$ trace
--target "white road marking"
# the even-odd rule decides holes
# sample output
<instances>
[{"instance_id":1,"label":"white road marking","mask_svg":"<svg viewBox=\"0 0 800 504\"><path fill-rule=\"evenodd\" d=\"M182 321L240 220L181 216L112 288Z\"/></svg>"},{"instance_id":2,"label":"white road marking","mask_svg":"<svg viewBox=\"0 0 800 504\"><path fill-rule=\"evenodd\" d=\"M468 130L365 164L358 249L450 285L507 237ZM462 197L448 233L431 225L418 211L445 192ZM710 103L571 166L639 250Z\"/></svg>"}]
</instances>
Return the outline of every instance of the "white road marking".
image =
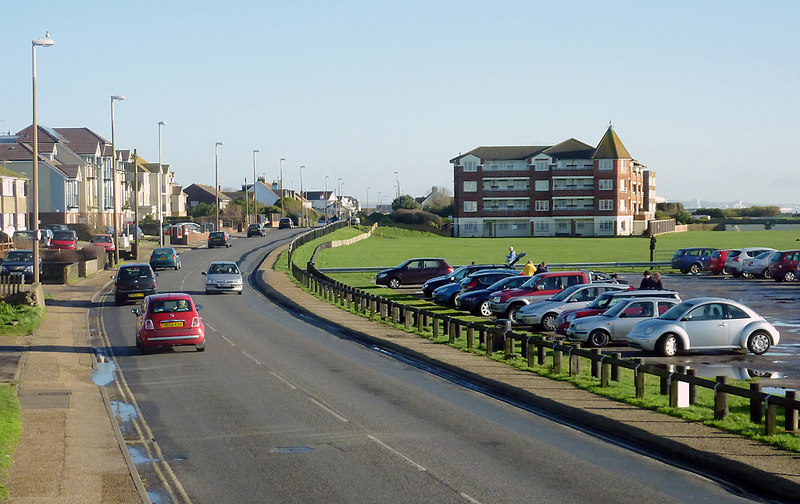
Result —
<instances>
[{"instance_id":1,"label":"white road marking","mask_svg":"<svg viewBox=\"0 0 800 504\"><path fill-rule=\"evenodd\" d=\"M220 338L222 339L230 345L234 347L236 347L236 344L231 340L222 334L220 334Z\"/></svg>"},{"instance_id":2,"label":"white road marking","mask_svg":"<svg viewBox=\"0 0 800 504\"><path fill-rule=\"evenodd\" d=\"M341 422L348 422L348 419L338 414L318 401L313 398L309 398L310 401L318 406Z\"/></svg>"},{"instance_id":3,"label":"white road marking","mask_svg":"<svg viewBox=\"0 0 800 504\"><path fill-rule=\"evenodd\" d=\"M460 492L460 496L469 502L473 504L481 504L480 501L477 500L471 497L467 494L462 492Z\"/></svg>"},{"instance_id":4,"label":"white road marking","mask_svg":"<svg viewBox=\"0 0 800 504\"><path fill-rule=\"evenodd\" d=\"M261 362L253 356L248 353L244 351L240 352L247 358L255 362L256 364L261 365Z\"/></svg>"},{"instance_id":5,"label":"white road marking","mask_svg":"<svg viewBox=\"0 0 800 504\"><path fill-rule=\"evenodd\" d=\"M270 371L270 375L271 374L277 379L287 385L290 389L295 390L297 389L297 387L273 371Z\"/></svg>"},{"instance_id":6,"label":"white road marking","mask_svg":"<svg viewBox=\"0 0 800 504\"><path fill-rule=\"evenodd\" d=\"M385 449L389 451L397 456L401 458L414 467L419 471L427 471L427 469L401 453L394 449L389 446L377 438L371 435L368 435L368 438Z\"/></svg>"}]
</instances>

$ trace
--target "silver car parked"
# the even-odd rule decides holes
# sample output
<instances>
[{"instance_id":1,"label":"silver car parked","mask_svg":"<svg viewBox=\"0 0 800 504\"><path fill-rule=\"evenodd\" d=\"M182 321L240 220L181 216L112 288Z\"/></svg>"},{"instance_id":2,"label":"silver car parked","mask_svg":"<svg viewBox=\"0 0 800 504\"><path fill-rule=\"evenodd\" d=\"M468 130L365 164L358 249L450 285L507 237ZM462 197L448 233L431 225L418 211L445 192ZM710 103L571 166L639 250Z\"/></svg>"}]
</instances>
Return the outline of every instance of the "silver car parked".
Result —
<instances>
[{"instance_id":1,"label":"silver car parked","mask_svg":"<svg viewBox=\"0 0 800 504\"><path fill-rule=\"evenodd\" d=\"M602 293L610 291L627 291L631 286L624 284L607 284L603 283L597 284L593 283L575 285L571 286L543 302L526 305L516 313L520 324L526 324L536 328L540 327L547 331L553 331L555 327L555 322L558 315L567 309L575 309L585 307Z\"/></svg>"},{"instance_id":2,"label":"silver car parked","mask_svg":"<svg viewBox=\"0 0 800 504\"><path fill-rule=\"evenodd\" d=\"M747 247L745 248L735 249L728 252L723 271L737 278L743 276L743 267L745 263L763 252L768 251L773 252L776 250L766 247Z\"/></svg>"},{"instance_id":3,"label":"silver car parked","mask_svg":"<svg viewBox=\"0 0 800 504\"><path fill-rule=\"evenodd\" d=\"M207 294L214 292L237 292L241 296L243 289L243 280L241 272L236 262L230 261L213 261L210 265L207 271L202 273L206 277L205 292Z\"/></svg>"},{"instance_id":4,"label":"silver car parked","mask_svg":"<svg viewBox=\"0 0 800 504\"><path fill-rule=\"evenodd\" d=\"M771 278L769 266L770 266L770 258L775 251L767 250L751 259L745 261L742 271L742 276L749 277Z\"/></svg>"},{"instance_id":5,"label":"silver car parked","mask_svg":"<svg viewBox=\"0 0 800 504\"><path fill-rule=\"evenodd\" d=\"M613 341L625 341L628 334L637 324L647 319L657 317L661 314L666 312L677 304L675 300L660 298L631 298L620 302L602 314L578 319L571 323L567 331L568 338L572 341L577 341L597 347L602 347Z\"/></svg>"}]
</instances>

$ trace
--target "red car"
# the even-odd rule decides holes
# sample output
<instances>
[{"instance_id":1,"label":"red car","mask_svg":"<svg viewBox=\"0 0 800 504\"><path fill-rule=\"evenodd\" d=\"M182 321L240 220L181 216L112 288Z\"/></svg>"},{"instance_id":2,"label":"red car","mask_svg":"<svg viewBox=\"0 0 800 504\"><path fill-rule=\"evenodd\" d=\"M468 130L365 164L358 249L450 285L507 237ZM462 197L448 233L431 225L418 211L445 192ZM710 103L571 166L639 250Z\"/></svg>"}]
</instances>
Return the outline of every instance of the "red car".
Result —
<instances>
[{"instance_id":1,"label":"red car","mask_svg":"<svg viewBox=\"0 0 800 504\"><path fill-rule=\"evenodd\" d=\"M190 295L185 293L167 293L147 296L143 301L141 307L132 309L132 313L137 316L136 345L143 354L156 347L167 346L185 346L192 345L200 352L205 351L204 325L198 312L202 309L202 305L196 305Z\"/></svg>"},{"instance_id":2,"label":"red car","mask_svg":"<svg viewBox=\"0 0 800 504\"><path fill-rule=\"evenodd\" d=\"M770 275L775 281L792 281L797 278L798 270L798 262L800 262L800 250L789 250L787 251L776 251L770 258L770 263L769 267Z\"/></svg>"},{"instance_id":3,"label":"red car","mask_svg":"<svg viewBox=\"0 0 800 504\"><path fill-rule=\"evenodd\" d=\"M92 244L99 247L103 247L107 251L114 251L115 249L114 241L112 236L107 234L97 234L91 241Z\"/></svg>"},{"instance_id":4,"label":"red car","mask_svg":"<svg viewBox=\"0 0 800 504\"><path fill-rule=\"evenodd\" d=\"M59 231L55 231L50 242L50 249L76 250L77 244L78 239L77 234L74 230L61 230Z\"/></svg>"},{"instance_id":5,"label":"red car","mask_svg":"<svg viewBox=\"0 0 800 504\"><path fill-rule=\"evenodd\" d=\"M721 274L723 272L728 252L730 252L732 249L715 250L710 256L708 269L712 274L717 275Z\"/></svg>"},{"instance_id":6,"label":"red car","mask_svg":"<svg viewBox=\"0 0 800 504\"><path fill-rule=\"evenodd\" d=\"M519 288L495 292L489 297L488 308L499 318L506 318L516 323L516 313L519 309L535 300L544 300L548 297L558 293L567 287L578 284L592 283L589 273L582 271L558 271L539 273L533 276Z\"/></svg>"}]
</instances>

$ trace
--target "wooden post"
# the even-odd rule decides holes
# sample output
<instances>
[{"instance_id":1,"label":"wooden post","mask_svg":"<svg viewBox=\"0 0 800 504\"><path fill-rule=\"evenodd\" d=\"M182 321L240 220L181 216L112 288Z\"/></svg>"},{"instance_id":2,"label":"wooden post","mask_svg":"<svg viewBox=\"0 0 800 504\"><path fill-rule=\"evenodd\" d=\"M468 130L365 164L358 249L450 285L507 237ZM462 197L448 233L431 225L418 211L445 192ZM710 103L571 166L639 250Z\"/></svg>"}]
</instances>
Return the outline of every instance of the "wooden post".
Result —
<instances>
[{"instance_id":1,"label":"wooden post","mask_svg":"<svg viewBox=\"0 0 800 504\"><path fill-rule=\"evenodd\" d=\"M433 321L433 340L438 339L440 330L440 320L439 318L434 316Z\"/></svg>"},{"instance_id":2,"label":"wooden post","mask_svg":"<svg viewBox=\"0 0 800 504\"><path fill-rule=\"evenodd\" d=\"M533 368L536 354L537 353L533 350L538 348L539 341L535 338L528 338L533 340L533 342L528 342L527 346L528 350L527 359L527 366ZM533 348L530 347L533 346Z\"/></svg>"},{"instance_id":3,"label":"wooden post","mask_svg":"<svg viewBox=\"0 0 800 504\"><path fill-rule=\"evenodd\" d=\"M716 376L716 384L714 390L714 416L715 420L721 420L725 418L729 412L728 407L728 398L726 393L719 390L720 385L726 384L727 380L727 376Z\"/></svg>"},{"instance_id":4,"label":"wooden post","mask_svg":"<svg viewBox=\"0 0 800 504\"><path fill-rule=\"evenodd\" d=\"M601 387L608 387L610 384L612 365L609 363L602 362L605 358L604 356L600 363L601 369Z\"/></svg>"},{"instance_id":5,"label":"wooden post","mask_svg":"<svg viewBox=\"0 0 800 504\"><path fill-rule=\"evenodd\" d=\"M670 383L671 379L669 374L660 376L660 395L668 395L670 392ZM674 365L670 365L666 366L668 373L674 372Z\"/></svg>"},{"instance_id":6,"label":"wooden post","mask_svg":"<svg viewBox=\"0 0 800 504\"><path fill-rule=\"evenodd\" d=\"M539 341L537 344L537 364L540 366L544 366L546 359L546 348L543 341Z\"/></svg>"},{"instance_id":7,"label":"wooden post","mask_svg":"<svg viewBox=\"0 0 800 504\"><path fill-rule=\"evenodd\" d=\"M460 330L458 326L458 322L454 320L451 319L449 322L449 333L448 331L449 338L449 342L450 344L454 344L457 337L455 332L460 331Z\"/></svg>"},{"instance_id":8,"label":"wooden post","mask_svg":"<svg viewBox=\"0 0 800 504\"><path fill-rule=\"evenodd\" d=\"M467 329L467 347L468 351L472 352L474 348L474 328L470 324Z\"/></svg>"},{"instance_id":9,"label":"wooden post","mask_svg":"<svg viewBox=\"0 0 800 504\"><path fill-rule=\"evenodd\" d=\"M504 347L504 358L509 359L513 357L515 348L515 339L511 336L509 332L506 332L503 337Z\"/></svg>"},{"instance_id":10,"label":"wooden post","mask_svg":"<svg viewBox=\"0 0 800 504\"><path fill-rule=\"evenodd\" d=\"M406 309L405 312L405 330L409 331L411 329L412 323L412 313L410 309Z\"/></svg>"},{"instance_id":11,"label":"wooden post","mask_svg":"<svg viewBox=\"0 0 800 504\"><path fill-rule=\"evenodd\" d=\"M750 420L753 423L760 423L763 418L763 401L760 399L756 399L752 398L749 400ZM761 383L750 383L749 387L750 391L756 393L761 391Z\"/></svg>"},{"instance_id":12,"label":"wooden post","mask_svg":"<svg viewBox=\"0 0 800 504\"><path fill-rule=\"evenodd\" d=\"M785 410L785 431L788 433L796 433L798 430L798 410L788 407ZM787 390L785 394L786 399L792 401L796 400L797 395L796 391L792 390Z\"/></svg>"},{"instance_id":13,"label":"wooden post","mask_svg":"<svg viewBox=\"0 0 800 504\"><path fill-rule=\"evenodd\" d=\"M637 399L644 399L645 395L645 373L641 368L644 364L644 359L640 358L636 359L637 364L635 368L635 374L634 378L635 384L635 395Z\"/></svg>"},{"instance_id":14,"label":"wooden post","mask_svg":"<svg viewBox=\"0 0 800 504\"><path fill-rule=\"evenodd\" d=\"M599 348L595 348L591 350L593 357L591 361L591 376L595 378L600 378L600 370L601 364L600 366L601 353Z\"/></svg>"},{"instance_id":15,"label":"wooden post","mask_svg":"<svg viewBox=\"0 0 800 504\"><path fill-rule=\"evenodd\" d=\"M775 435L777 428L777 404L773 403L770 403L769 398L767 398L766 405L765 432L766 435Z\"/></svg>"},{"instance_id":16,"label":"wooden post","mask_svg":"<svg viewBox=\"0 0 800 504\"><path fill-rule=\"evenodd\" d=\"M579 376L581 371L580 366L580 356L572 354L572 349L577 348L573 346L569 353L569 376Z\"/></svg>"},{"instance_id":17,"label":"wooden post","mask_svg":"<svg viewBox=\"0 0 800 504\"><path fill-rule=\"evenodd\" d=\"M697 386L693 383L689 383L689 405L693 405L697 403ZM686 372L687 375L693 378L696 377L696 369L689 368Z\"/></svg>"},{"instance_id":18,"label":"wooden post","mask_svg":"<svg viewBox=\"0 0 800 504\"><path fill-rule=\"evenodd\" d=\"M562 350L554 348L553 351L553 372L559 375L562 371Z\"/></svg>"},{"instance_id":19,"label":"wooden post","mask_svg":"<svg viewBox=\"0 0 800 504\"><path fill-rule=\"evenodd\" d=\"M614 363L611 367L611 381L620 382L620 377L619 366ZM621 352L616 352L612 354L613 359L617 360L621 359Z\"/></svg>"},{"instance_id":20,"label":"wooden post","mask_svg":"<svg viewBox=\"0 0 800 504\"><path fill-rule=\"evenodd\" d=\"M417 333L422 334L425 327L424 323L425 317L420 311L416 311L416 321Z\"/></svg>"}]
</instances>

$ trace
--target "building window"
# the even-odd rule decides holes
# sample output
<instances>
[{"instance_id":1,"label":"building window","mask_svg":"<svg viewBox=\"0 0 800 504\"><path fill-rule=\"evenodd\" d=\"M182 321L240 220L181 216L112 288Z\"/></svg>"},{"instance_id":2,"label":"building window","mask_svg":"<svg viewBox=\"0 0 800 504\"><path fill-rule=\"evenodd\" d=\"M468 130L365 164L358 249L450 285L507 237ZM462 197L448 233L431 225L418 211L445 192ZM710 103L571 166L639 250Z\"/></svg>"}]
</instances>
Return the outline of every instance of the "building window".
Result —
<instances>
[{"instance_id":1,"label":"building window","mask_svg":"<svg viewBox=\"0 0 800 504\"><path fill-rule=\"evenodd\" d=\"M619 188L620 192L627 192L627 189L626 180L623 179L619 181Z\"/></svg>"},{"instance_id":2,"label":"building window","mask_svg":"<svg viewBox=\"0 0 800 504\"><path fill-rule=\"evenodd\" d=\"M549 180L536 180L535 183L535 191L548 191L549 189Z\"/></svg>"},{"instance_id":3,"label":"building window","mask_svg":"<svg viewBox=\"0 0 800 504\"><path fill-rule=\"evenodd\" d=\"M550 222L535 222L534 225L534 233L537 234L548 234L552 231L551 230Z\"/></svg>"},{"instance_id":4,"label":"building window","mask_svg":"<svg viewBox=\"0 0 800 504\"><path fill-rule=\"evenodd\" d=\"M623 212L626 211L626 205L625 200L619 200L619 211Z\"/></svg>"},{"instance_id":5,"label":"building window","mask_svg":"<svg viewBox=\"0 0 800 504\"><path fill-rule=\"evenodd\" d=\"M463 169L464 172L476 172L477 170L477 162L474 160L468 160L464 162Z\"/></svg>"},{"instance_id":6,"label":"building window","mask_svg":"<svg viewBox=\"0 0 800 504\"><path fill-rule=\"evenodd\" d=\"M556 232L561 233L569 233L571 230L571 221L557 221L556 224Z\"/></svg>"},{"instance_id":7,"label":"building window","mask_svg":"<svg viewBox=\"0 0 800 504\"><path fill-rule=\"evenodd\" d=\"M619 160L619 164L620 172L626 172L628 171L627 162L624 160Z\"/></svg>"},{"instance_id":8,"label":"building window","mask_svg":"<svg viewBox=\"0 0 800 504\"><path fill-rule=\"evenodd\" d=\"M612 171L613 169L613 161L609 159L600 159L599 162L599 170L602 171Z\"/></svg>"},{"instance_id":9,"label":"building window","mask_svg":"<svg viewBox=\"0 0 800 504\"><path fill-rule=\"evenodd\" d=\"M536 200L535 203L535 210L538 211L548 211L549 209L549 200Z\"/></svg>"},{"instance_id":10,"label":"building window","mask_svg":"<svg viewBox=\"0 0 800 504\"><path fill-rule=\"evenodd\" d=\"M614 221L600 221L599 224L599 231L602 232L606 232L610 233L613 232L614 226Z\"/></svg>"},{"instance_id":11,"label":"building window","mask_svg":"<svg viewBox=\"0 0 800 504\"><path fill-rule=\"evenodd\" d=\"M14 179L4 178L2 186L3 196L14 196Z\"/></svg>"},{"instance_id":12,"label":"building window","mask_svg":"<svg viewBox=\"0 0 800 504\"><path fill-rule=\"evenodd\" d=\"M620 221L620 229L624 231L626 228L626 223L623 219L623 221Z\"/></svg>"},{"instance_id":13,"label":"building window","mask_svg":"<svg viewBox=\"0 0 800 504\"><path fill-rule=\"evenodd\" d=\"M613 206L613 200L607 199L602 199L600 200L599 201L599 210L602 211L611 211L614 209Z\"/></svg>"},{"instance_id":14,"label":"building window","mask_svg":"<svg viewBox=\"0 0 800 504\"><path fill-rule=\"evenodd\" d=\"M476 222L468 222L460 224L462 225L462 232L467 233L475 233L478 231L478 227Z\"/></svg>"},{"instance_id":15,"label":"building window","mask_svg":"<svg viewBox=\"0 0 800 504\"><path fill-rule=\"evenodd\" d=\"M536 160L535 163L535 171L549 171L549 164L548 160Z\"/></svg>"},{"instance_id":16,"label":"building window","mask_svg":"<svg viewBox=\"0 0 800 504\"><path fill-rule=\"evenodd\" d=\"M598 189L601 190L613 190L613 180L611 179L600 179Z\"/></svg>"},{"instance_id":17,"label":"building window","mask_svg":"<svg viewBox=\"0 0 800 504\"><path fill-rule=\"evenodd\" d=\"M464 181L463 184L463 191L466 192L476 192L477 190L477 181Z\"/></svg>"},{"instance_id":18,"label":"building window","mask_svg":"<svg viewBox=\"0 0 800 504\"><path fill-rule=\"evenodd\" d=\"M464 212L477 212L477 201L464 201Z\"/></svg>"}]
</instances>

